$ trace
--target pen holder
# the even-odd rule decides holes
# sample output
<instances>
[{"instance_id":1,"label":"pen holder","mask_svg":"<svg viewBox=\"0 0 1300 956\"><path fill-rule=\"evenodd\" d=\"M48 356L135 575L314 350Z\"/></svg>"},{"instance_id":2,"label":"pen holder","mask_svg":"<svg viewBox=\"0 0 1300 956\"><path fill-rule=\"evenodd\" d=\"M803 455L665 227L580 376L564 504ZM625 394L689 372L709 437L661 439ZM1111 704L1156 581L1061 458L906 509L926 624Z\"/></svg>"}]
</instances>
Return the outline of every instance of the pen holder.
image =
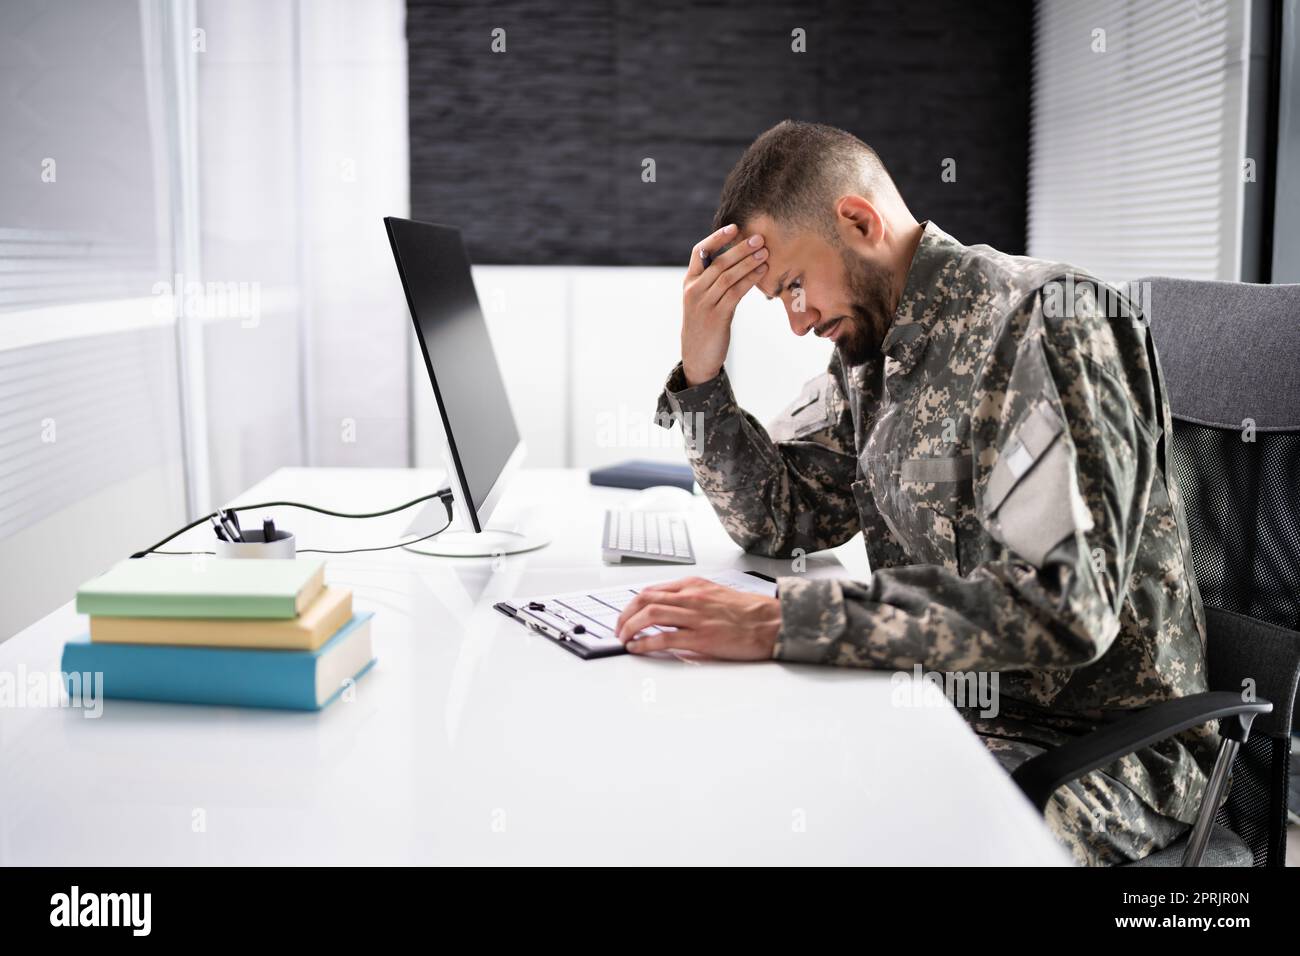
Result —
<instances>
[{"instance_id":1,"label":"pen holder","mask_svg":"<svg viewBox=\"0 0 1300 956\"><path fill-rule=\"evenodd\" d=\"M271 542L263 541L263 531L251 528L243 532L244 542L236 542L215 540L215 557L223 558L295 559L296 554L296 540L292 533L277 529Z\"/></svg>"}]
</instances>

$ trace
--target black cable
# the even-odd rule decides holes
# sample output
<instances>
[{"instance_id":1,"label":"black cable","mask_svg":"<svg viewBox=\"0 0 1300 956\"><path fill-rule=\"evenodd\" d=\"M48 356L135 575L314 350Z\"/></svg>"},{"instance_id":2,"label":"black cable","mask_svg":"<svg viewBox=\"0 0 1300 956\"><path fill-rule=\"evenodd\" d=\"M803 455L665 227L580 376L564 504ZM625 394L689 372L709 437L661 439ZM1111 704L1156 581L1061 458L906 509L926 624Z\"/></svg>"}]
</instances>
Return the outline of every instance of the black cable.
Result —
<instances>
[{"instance_id":1,"label":"black cable","mask_svg":"<svg viewBox=\"0 0 1300 956\"><path fill-rule=\"evenodd\" d=\"M391 545L375 547L340 550L316 549L297 549L295 554L314 553L337 554L348 554L364 552L373 552L401 548L430 539L446 531L452 523L449 519L446 525L434 532L416 539ZM152 550L146 553L179 556L186 556L196 554L215 555L215 552L207 551L194 551L180 552Z\"/></svg>"},{"instance_id":2,"label":"black cable","mask_svg":"<svg viewBox=\"0 0 1300 956\"><path fill-rule=\"evenodd\" d=\"M312 553L337 554L348 554L366 552L374 552L406 547L412 544L428 540L446 531L453 521L449 520L443 527L432 533L412 540L385 546L339 550L319 549L300 549L296 551L297 554Z\"/></svg>"},{"instance_id":3,"label":"black cable","mask_svg":"<svg viewBox=\"0 0 1300 956\"><path fill-rule=\"evenodd\" d=\"M451 504L453 493L448 486L389 509L368 513L348 513L335 511L300 502L279 501L242 505L226 509L238 512L260 510L275 507L294 507L336 517L352 519L367 519L389 515L436 498L441 499L448 512L448 522L444 527L426 536L397 544L383 547L333 551L305 549L296 553L352 553L393 549L426 540L447 530L452 523ZM175 555L198 554L211 554L215 552L163 552L157 550L170 541L215 517L219 517L219 512L213 512L194 521L156 543L149 548L131 555L131 559L142 558L151 553Z\"/></svg>"}]
</instances>

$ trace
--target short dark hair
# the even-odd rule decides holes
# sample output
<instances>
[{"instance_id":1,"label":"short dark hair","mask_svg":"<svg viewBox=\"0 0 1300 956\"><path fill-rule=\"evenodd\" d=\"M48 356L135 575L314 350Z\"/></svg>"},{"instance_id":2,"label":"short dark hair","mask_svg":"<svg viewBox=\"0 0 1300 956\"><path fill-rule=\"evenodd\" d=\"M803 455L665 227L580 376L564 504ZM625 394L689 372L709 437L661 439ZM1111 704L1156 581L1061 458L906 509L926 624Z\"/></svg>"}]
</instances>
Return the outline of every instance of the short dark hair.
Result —
<instances>
[{"instance_id":1,"label":"short dark hair","mask_svg":"<svg viewBox=\"0 0 1300 956\"><path fill-rule=\"evenodd\" d=\"M898 191L876 152L859 138L843 130L830 126L787 119L764 132L750 145L726 178L713 225L714 231L732 222L742 226L764 213L781 225L794 224L831 230L831 203L846 192L855 191L871 199L884 189Z\"/></svg>"}]
</instances>

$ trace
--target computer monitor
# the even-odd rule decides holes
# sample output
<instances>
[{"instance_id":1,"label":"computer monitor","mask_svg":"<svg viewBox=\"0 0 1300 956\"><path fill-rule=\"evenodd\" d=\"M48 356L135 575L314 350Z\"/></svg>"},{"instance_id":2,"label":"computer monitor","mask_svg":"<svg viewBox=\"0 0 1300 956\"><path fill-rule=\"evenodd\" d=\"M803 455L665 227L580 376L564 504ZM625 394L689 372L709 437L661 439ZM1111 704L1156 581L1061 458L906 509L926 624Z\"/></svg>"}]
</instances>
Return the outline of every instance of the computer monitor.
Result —
<instances>
[{"instance_id":1,"label":"computer monitor","mask_svg":"<svg viewBox=\"0 0 1300 956\"><path fill-rule=\"evenodd\" d=\"M409 547L422 553L457 556L491 555L529 550L544 545L547 540L515 528L487 526L507 485L521 464L526 450L513 414L471 276L470 261L458 228L385 216L384 221L444 430L448 477L454 495L453 510L460 528ZM415 520L407 533L430 533L445 519L444 507L438 502Z\"/></svg>"}]
</instances>

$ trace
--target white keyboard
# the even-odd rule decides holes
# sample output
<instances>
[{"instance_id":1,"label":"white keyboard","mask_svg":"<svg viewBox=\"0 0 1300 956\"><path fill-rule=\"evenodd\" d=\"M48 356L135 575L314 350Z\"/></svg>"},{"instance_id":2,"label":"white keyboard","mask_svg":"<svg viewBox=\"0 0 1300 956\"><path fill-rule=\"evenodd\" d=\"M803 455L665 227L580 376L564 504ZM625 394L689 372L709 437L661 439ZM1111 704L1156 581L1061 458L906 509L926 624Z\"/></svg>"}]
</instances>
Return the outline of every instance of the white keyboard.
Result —
<instances>
[{"instance_id":1,"label":"white keyboard","mask_svg":"<svg viewBox=\"0 0 1300 956\"><path fill-rule=\"evenodd\" d=\"M685 517L681 514L609 509L606 513L602 552L604 560L611 563L619 563L624 557L687 564L693 564L695 560Z\"/></svg>"}]
</instances>

